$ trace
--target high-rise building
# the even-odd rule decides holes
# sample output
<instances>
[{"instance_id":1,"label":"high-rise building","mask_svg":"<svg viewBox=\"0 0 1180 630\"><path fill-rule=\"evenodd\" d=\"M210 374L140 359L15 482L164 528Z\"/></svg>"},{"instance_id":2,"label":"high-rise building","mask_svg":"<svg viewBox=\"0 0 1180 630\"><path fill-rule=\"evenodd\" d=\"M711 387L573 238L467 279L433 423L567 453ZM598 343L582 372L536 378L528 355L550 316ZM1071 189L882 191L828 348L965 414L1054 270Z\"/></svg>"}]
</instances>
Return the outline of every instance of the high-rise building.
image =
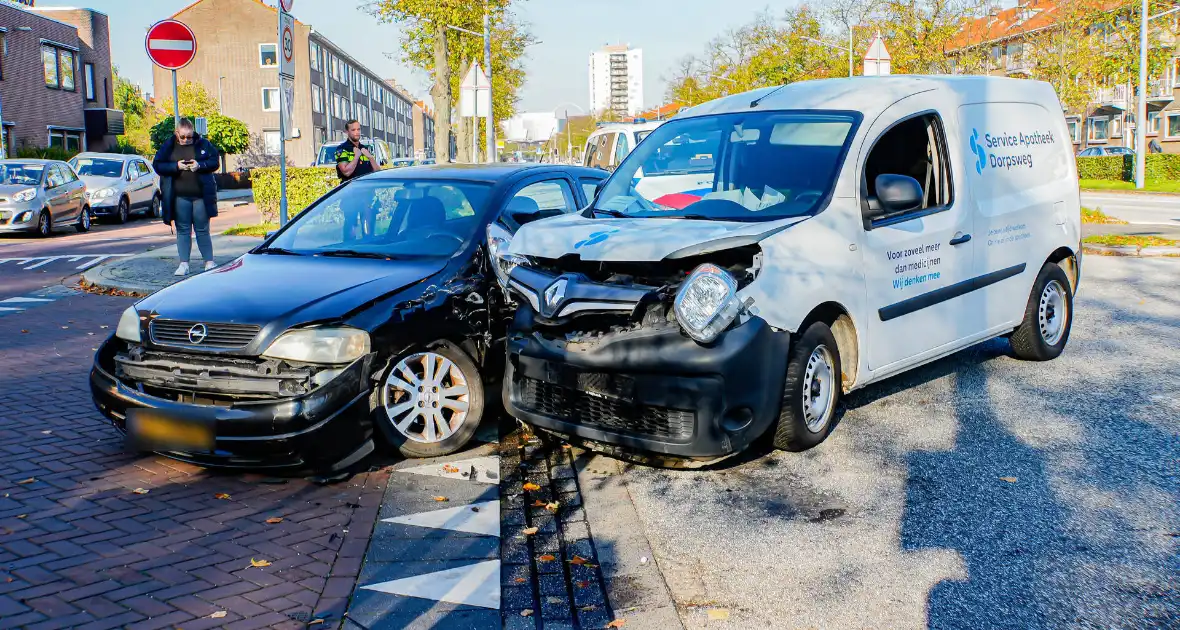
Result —
<instances>
[{"instance_id":1,"label":"high-rise building","mask_svg":"<svg viewBox=\"0 0 1180 630\"><path fill-rule=\"evenodd\" d=\"M633 116L644 109L643 96L643 66L641 49L632 49L625 45L614 45L592 52L589 59L590 95L590 105L593 112L611 111L620 117Z\"/></svg>"}]
</instances>

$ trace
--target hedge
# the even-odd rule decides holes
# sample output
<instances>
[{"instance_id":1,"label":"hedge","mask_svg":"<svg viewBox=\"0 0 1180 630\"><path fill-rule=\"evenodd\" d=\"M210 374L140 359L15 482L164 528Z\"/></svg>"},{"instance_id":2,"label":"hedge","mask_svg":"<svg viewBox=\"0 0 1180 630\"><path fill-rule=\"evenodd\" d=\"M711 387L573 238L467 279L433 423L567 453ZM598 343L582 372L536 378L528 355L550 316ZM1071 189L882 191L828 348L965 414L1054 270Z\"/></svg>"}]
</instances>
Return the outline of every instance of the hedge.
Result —
<instances>
[{"instance_id":1,"label":"hedge","mask_svg":"<svg viewBox=\"0 0 1180 630\"><path fill-rule=\"evenodd\" d=\"M1077 158L1078 172L1079 179L1122 181L1134 181L1134 156L1126 156L1101 156ZM1180 154L1161 154L1147 154L1145 162L1145 180L1156 181L1166 180L1171 181L1180 180Z\"/></svg>"},{"instance_id":2,"label":"hedge","mask_svg":"<svg viewBox=\"0 0 1180 630\"><path fill-rule=\"evenodd\" d=\"M288 215L293 217L340 183L335 167L287 167L287 185ZM280 200L280 167L264 167L251 170L250 178L255 204L266 222L277 222Z\"/></svg>"}]
</instances>

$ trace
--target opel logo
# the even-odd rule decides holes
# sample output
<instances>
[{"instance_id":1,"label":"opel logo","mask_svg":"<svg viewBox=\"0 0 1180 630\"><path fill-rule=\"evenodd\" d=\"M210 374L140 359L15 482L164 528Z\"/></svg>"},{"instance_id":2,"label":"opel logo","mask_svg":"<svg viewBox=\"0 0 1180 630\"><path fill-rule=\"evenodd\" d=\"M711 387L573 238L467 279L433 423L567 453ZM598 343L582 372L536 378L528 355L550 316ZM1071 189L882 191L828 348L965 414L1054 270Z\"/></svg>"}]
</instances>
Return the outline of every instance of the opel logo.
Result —
<instances>
[{"instance_id":1,"label":"opel logo","mask_svg":"<svg viewBox=\"0 0 1180 630\"><path fill-rule=\"evenodd\" d=\"M191 327L188 332L188 340L194 345L202 343L206 338L208 334L207 328L204 324L198 323Z\"/></svg>"},{"instance_id":2,"label":"opel logo","mask_svg":"<svg viewBox=\"0 0 1180 630\"><path fill-rule=\"evenodd\" d=\"M565 298L568 281L565 277L561 277L551 284L544 292L544 300L546 309L551 314L555 314L557 308Z\"/></svg>"}]
</instances>

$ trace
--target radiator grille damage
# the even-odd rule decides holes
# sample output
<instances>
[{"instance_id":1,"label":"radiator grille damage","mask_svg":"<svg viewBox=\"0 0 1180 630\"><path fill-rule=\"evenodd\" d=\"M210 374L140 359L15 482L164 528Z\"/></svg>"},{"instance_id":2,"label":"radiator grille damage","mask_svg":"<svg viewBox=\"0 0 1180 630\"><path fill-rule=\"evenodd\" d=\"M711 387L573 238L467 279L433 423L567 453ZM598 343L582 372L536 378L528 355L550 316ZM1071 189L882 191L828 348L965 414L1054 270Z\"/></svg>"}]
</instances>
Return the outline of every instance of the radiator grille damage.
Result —
<instances>
[{"instance_id":1,"label":"radiator grille damage","mask_svg":"<svg viewBox=\"0 0 1180 630\"><path fill-rule=\"evenodd\" d=\"M227 357L157 351L137 346L115 355L115 375L124 384L155 396L182 402L227 406L242 400L270 400L302 395L310 392L316 385L316 376L326 370L315 366L293 365L283 360Z\"/></svg>"},{"instance_id":2,"label":"radiator grille damage","mask_svg":"<svg viewBox=\"0 0 1180 630\"><path fill-rule=\"evenodd\" d=\"M519 390L519 405L526 410L550 417L576 419L579 424L597 427L614 432L638 434L678 442L686 442L692 438L696 420L695 412L636 404L604 394L565 387L526 377L521 379ZM593 374L580 374L578 380L579 388L586 389L627 387L617 382L619 378Z\"/></svg>"},{"instance_id":3,"label":"radiator grille damage","mask_svg":"<svg viewBox=\"0 0 1180 630\"><path fill-rule=\"evenodd\" d=\"M223 323L206 323L191 321L164 319L153 319L149 325L149 333L154 344L175 346L198 346L219 349L234 349L243 348L250 344L260 331L260 326L254 325Z\"/></svg>"}]
</instances>

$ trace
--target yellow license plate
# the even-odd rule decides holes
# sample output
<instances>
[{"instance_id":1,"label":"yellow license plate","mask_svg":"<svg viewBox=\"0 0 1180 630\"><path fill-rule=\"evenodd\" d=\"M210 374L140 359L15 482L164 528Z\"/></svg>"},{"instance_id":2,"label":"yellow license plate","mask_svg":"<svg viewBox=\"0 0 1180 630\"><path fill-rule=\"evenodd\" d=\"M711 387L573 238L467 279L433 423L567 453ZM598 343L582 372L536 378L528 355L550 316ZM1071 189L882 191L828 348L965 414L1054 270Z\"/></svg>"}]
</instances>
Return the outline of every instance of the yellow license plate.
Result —
<instances>
[{"instance_id":1,"label":"yellow license plate","mask_svg":"<svg viewBox=\"0 0 1180 630\"><path fill-rule=\"evenodd\" d=\"M146 409L137 409L128 411L127 420L127 435L140 449L151 450L213 451L215 440L212 419L194 415Z\"/></svg>"}]
</instances>

